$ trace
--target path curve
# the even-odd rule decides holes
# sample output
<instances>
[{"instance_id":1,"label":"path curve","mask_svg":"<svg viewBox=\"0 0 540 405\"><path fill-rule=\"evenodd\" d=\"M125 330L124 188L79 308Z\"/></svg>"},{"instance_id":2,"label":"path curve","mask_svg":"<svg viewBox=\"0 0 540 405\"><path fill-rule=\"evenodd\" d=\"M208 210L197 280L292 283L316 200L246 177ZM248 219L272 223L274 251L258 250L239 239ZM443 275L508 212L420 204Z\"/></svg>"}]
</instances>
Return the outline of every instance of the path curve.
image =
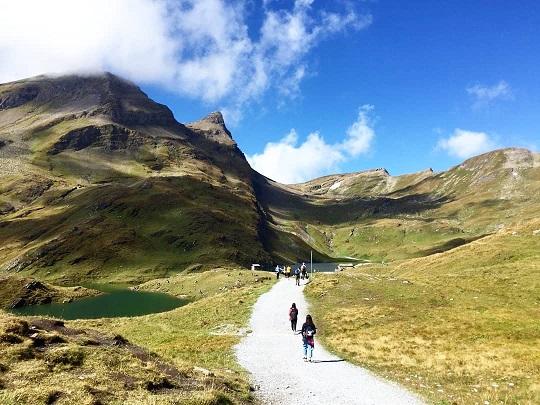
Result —
<instances>
[{"instance_id":1,"label":"path curve","mask_svg":"<svg viewBox=\"0 0 540 405\"><path fill-rule=\"evenodd\" d=\"M303 292L304 286L298 287L292 279L283 279L274 285L270 291L262 295L255 304L250 322L251 333L247 336L235 347L236 355L241 365L251 373L253 385L257 388L256 394L264 404L337 404L341 405L410 404L422 404L421 399L397 385L375 376L367 370L344 361L329 353L316 342L313 359L315 363L305 363L302 359L303 354L300 336L292 333L288 319L288 310L292 302L296 303L299 309L299 329L306 315L307 304Z\"/></svg>"}]
</instances>

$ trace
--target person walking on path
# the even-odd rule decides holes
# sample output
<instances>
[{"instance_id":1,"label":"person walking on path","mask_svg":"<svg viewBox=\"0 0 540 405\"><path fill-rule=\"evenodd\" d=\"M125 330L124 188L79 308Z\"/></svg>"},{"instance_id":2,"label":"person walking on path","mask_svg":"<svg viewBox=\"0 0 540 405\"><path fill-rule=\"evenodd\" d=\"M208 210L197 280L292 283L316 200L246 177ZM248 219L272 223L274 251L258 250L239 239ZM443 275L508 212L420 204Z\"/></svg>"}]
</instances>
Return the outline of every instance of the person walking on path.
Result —
<instances>
[{"instance_id":1,"label":"person walking on path","mask_svg":"<svg viewBox=\"0 0 540 405\"><path fill-rule=\"evenodd\" d=\"M276 265L275 271L276 273L276 279L280 279L279 278L281 271L281 267L280 269L279 265Z\"/></svg>"},{"instance_id":2,"label":"person walking on path","mask_svg":"<svg viewBox=\"0 0 540 405\"><path fill-rule=\"evenodd\" d=\"M289 310L289 319L291 323L291 328L293 332L296 332L297 322L298 314L298 310L295 303L292 303L291 307Z\"/></svg>"},{"instance_id":3,"label":"person walking on path","mask_svg":"<svg viewBox=\"0 0 540 405\"><path fill-rule=\"evenodd\" d=\"M304 282L299 288L292 282L287 282L281 277L268 292L260 296L254 306L250 317L249 328L252 333L247 333L234 349L239 365L250 373L252 385L257 387L253 394L260 404L313 405L427 405L422 399L396 384L388 381L327 351L322 344L317 346L311 363L304 363L302 341L300 330L310 310L304 294ZM297 332L293 334L287 312L294 302L298 310ZM325 329L317 317L312 315L317 327L317 338Z\"/></svg>"},{"instance_id":4,"label":"person walking on path","mask_svg":"<svg viewBox=\"0 0 540 405\"><path fill-rule=\"evenodd\" d=\"M296 284L298 286L300 286L300 271L297 267L294 272L295 276Z\"/></svg>"},{"instance_id":5,"label":"person walking on path","mask_svg":"<svg viewBox=\"0 0 540 405\"><path fill-rule=\"evenodd\" d=\"M306 321L303 325L301 331L303 339L303 343L304 355L303 360L311 363L313 354L314 346L314 336L316 333L316 327L312 319L311 315L306 315Z\"/></svg>"},{"instance_id":6,"label":"person walking on path","mask_svg":"<svg viewBox=\"0 0 540 405\"><path fill-rule=\"evenodd\" d=\"M301 267L300 268L302 279L306 279L307 277L306 278L307 272L307 265L306 267L305 263L302 263Z\"/></svg>"}]
</instances>

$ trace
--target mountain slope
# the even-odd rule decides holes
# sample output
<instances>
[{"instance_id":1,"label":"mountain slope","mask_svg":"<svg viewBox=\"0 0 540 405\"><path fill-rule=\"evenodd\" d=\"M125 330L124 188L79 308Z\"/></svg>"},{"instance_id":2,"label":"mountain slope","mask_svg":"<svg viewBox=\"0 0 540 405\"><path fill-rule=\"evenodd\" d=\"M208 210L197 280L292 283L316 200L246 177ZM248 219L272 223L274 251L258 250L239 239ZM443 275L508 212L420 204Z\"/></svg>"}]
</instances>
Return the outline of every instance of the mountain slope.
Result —
<instances>
[{"instance_id":1,"label":"mountain slope","mask_svg":"<svg viewBox=\"0 0 540 405\"><path fill-rule=\"evenodd\" d=\"M416 391L434 403L453 403L458 404L493 403L537 404L540 400L540 387L537 383L540 369L540 220L536 218L498 231L484 238L446 252L385 265L375 264L334 274L318 275L306 290L325 345L348 360L369 368Z\"/></svg>"},{"instance_id":2,"label":"mountain slope","mask_svg":"<svg viewBox=\"0 0 540 405\"><path fill-rule=\"evenodd\" d=\"M122 279L152 278L172 270L180 270L194 263L213 263L248 264L253 260L269 261L258 233L260 218L250 182L251 169L234 143L220 143L206 135L207 129L192 130L177 122L167 108L152 101L134 85L109 74L84 78L73 76L56 78L40 77L0 86L0 166L0 210L0 263L6 271L19 271L67 281L83 278L104 277Z\"/></svg>"},{"instance_id":3,"label":"mountain slope","mask_svg":"<svg viewBox=\"0 0 540 405\"><path fill-rule=\"evenodd\" d=\"M70 283L96 278L123 281L147 280L195 265L238 265L305 260L313 249L315 262L347 257L385 261L429 255L461 246L513 223L540 216L540 156L524 149L498 150L469 160L443 173L429 171L394 177L384 169L322 177L303 184L281 185L252 170L218 112L186 125L177 122L168 108L149 99L136 85L110 74L91 76L38 77L0 85L0 269Z\"/></svg>"},{"instance_id":4,"label":"mountain slope","mask_svg":"<svg viewBox=\"0 0 540 405\"><path fill-rule=\"evenodd\" d=\"M393 177L384 169L341 175L328 176L298 185L285 186L276 184L265 188L264 199L274 221L283 228L302 235L321 251L333 256L350 256L374 260L390 260L422 256L450 249L494 232L503 227L538 217L540 213L540 155L524 149L510 148L491 152L472 158L446 172L434 173L430 170L408 175Z\"/></svg>"}]
</instances>

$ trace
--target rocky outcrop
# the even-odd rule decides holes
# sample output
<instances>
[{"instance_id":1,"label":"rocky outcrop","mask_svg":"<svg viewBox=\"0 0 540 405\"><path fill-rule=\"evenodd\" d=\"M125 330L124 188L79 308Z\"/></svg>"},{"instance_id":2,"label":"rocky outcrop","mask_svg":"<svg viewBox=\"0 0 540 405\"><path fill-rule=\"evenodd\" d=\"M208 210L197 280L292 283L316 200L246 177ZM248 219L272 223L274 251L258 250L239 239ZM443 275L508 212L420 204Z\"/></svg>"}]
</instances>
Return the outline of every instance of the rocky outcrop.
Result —
<instances>
[{"instance_id":1,"label":"rocky outcrop","mask_svg":"<svg viewBox=\"0 0 540 405\"><path fill-rule=\"evenodd\" d=\"M143 141L141 137L134 131L112 124L100 126L93 125L70 131L61 137L51 148L48 152L51 156L66 150L80 150L92 146L97 147L101 147L109 151L136 147L141 145Z\"/></svg>"},{"instance_id":2,"label":"rocky outcrop","mask_svg":"<svg viewBox=\"0 0 540 405\"><path fill-rule=\"evenodd\" d=\"M212 112L201 120L188 124L187 127L196 133L214 142L225 145L236 146L236 142L234 141L230 132L227 128L222 113L220 112Z\"/></svg>"},{"instance_id":3,"label":"rocky outcrop","mask_svg":"<svg viewBox=\"0 0 540 405\"><path fill-rule=\"evenodd\" d=\"M22 86L15 91L9 91L5 93L0 93L0 111L12 108L18 107L34 99L38 95L39 91L38 86Z\"/></svg>"},{"instance_id":4,"label":"rocky outcrop","mask_svg":"<svg viewBox=\"0 0 540 405\"><path fill-rule=\"evenodd\" d=\"M6 275L0 277L0 308L8 309L9 308L18 308L31 305L45 304L53 302L70 302L74 299L98 295L99 291L87 289L79 286L75 287L60 287L33 279L33 278Z\"/></svg>"},{"instance_id":5,"label":"rocky outcrop","mask_svg":"<svg viewBox=\"0 0 540 405\"><path fill-rule=\"evenodd\" d=\"M4 215L14 211L15 209L15 207L9 203L5 202L0 202L0 215Z\"/></svg>"}]
</instances>

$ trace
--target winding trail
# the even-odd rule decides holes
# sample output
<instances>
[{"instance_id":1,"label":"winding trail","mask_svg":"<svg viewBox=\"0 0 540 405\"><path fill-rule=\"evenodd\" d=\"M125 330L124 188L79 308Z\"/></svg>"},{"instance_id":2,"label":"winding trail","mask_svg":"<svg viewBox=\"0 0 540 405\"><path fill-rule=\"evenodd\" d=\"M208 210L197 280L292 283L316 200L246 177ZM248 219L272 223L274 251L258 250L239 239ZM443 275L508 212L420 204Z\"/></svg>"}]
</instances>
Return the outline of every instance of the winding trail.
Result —
<instances>
[{"instance_id":1,"label":"winding trail","mask_svg":"<svg viewBox=\"0 0 540 405\"><path fill-rule=\"evenodd\" d=\"M302 345L300 336L292 333L288 319L288 310L292 302L296 303L299 310L298 328L301 328L308 307L303 292L304 286L296 287L293 278L279 281L271 290L260 297L254 307L250 322L252 333L245 337L235 349L240 364L251 373L253 385L259 388L255 393L264 404L333 404L337 405L408 404L422 404L421 399L395 384L375 376L367 370L344 361L329 353L316 342L312 364L302 361Z\"/></svg>"}]
</instances>

